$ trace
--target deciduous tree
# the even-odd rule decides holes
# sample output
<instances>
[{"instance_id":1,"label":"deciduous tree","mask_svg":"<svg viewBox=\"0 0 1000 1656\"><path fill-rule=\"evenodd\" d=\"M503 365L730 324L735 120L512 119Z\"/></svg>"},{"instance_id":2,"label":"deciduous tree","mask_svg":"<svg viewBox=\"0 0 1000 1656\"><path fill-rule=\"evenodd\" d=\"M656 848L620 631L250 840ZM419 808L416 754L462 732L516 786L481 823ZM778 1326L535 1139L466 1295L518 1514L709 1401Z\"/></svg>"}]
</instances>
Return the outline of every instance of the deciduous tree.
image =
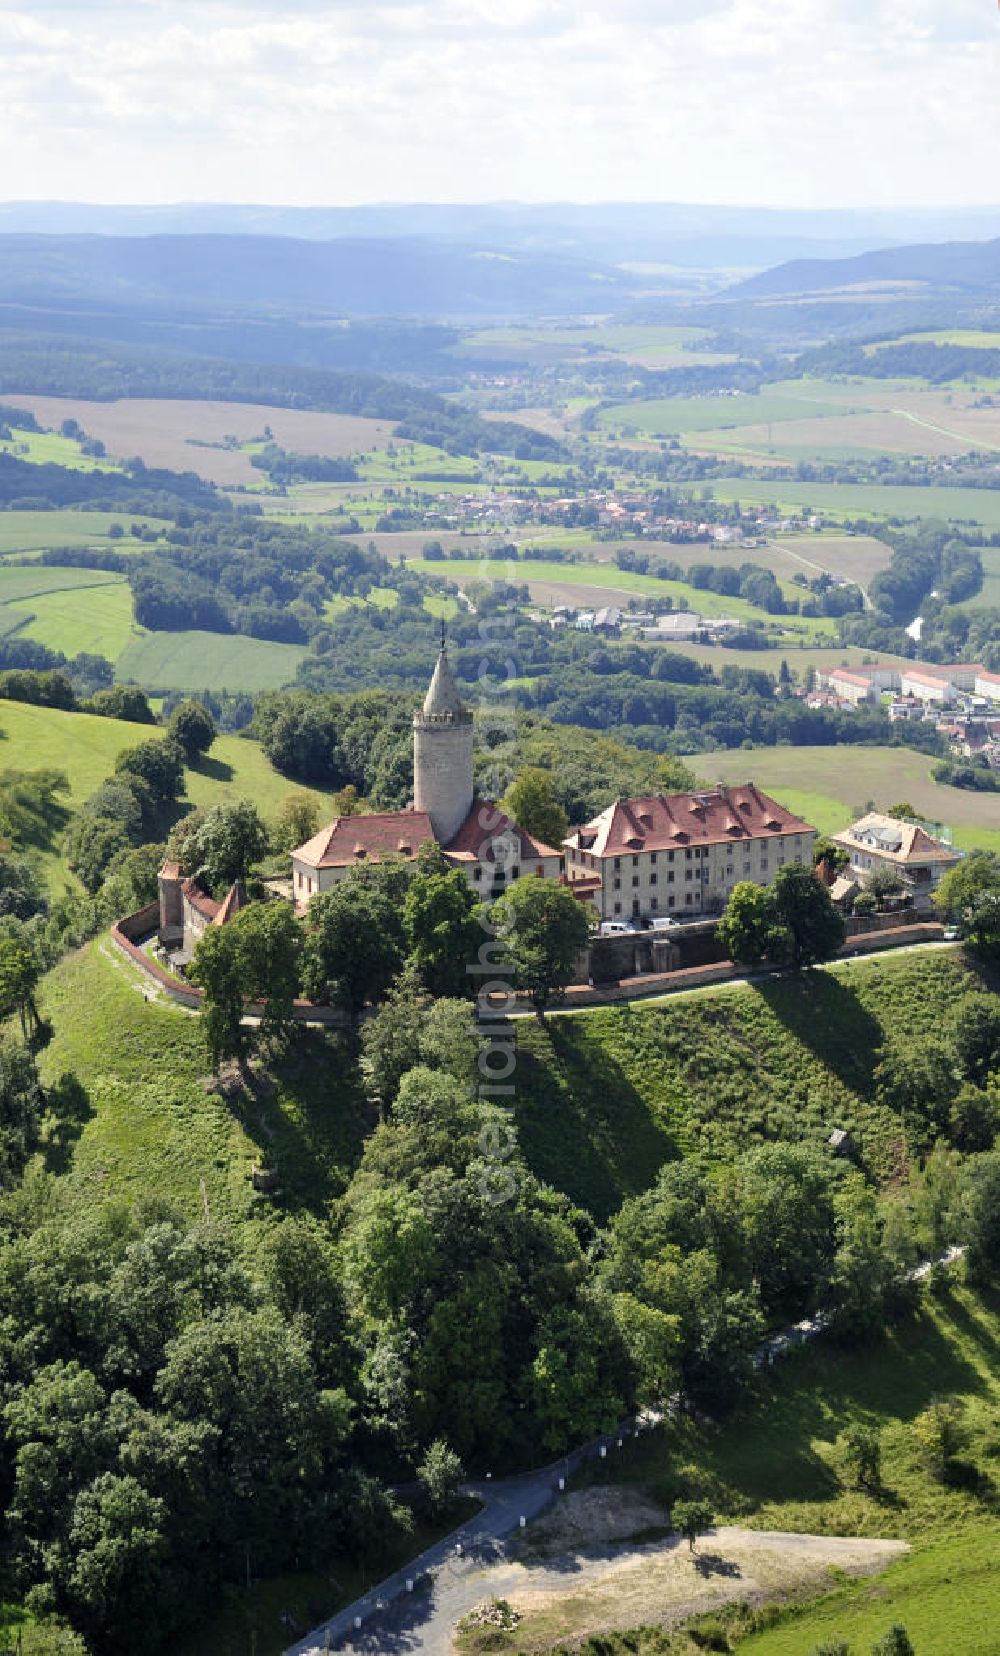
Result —
<instances>
[{"instance_id":1,"label":"deciduous tree","mask_svg":"<svg viewBox=\"0 0 1000 1656\"><path fill-rule=\"evenodd\" d=\"M171 715L168 726L169 737L179 746L190 765L209 751L216 737L216 729L211 714L200 702L191 699L181 702Z\"/></svg>"},{"instance_id":2,"label":"deciduous tree","mask_svg":"<svg viewBox=\"0 0 1000 1656\"><path fill-rule=\"evenodd\" d=\"M552 773L537 767L526 767L509 787L500 802L501 808L525 831L548 846L558 849L568 832L569 822L566 812L555 797Z\"/></svg>"},{"instance_id":3,"label":"deciduous tree","mask_svg":"<svg viewBox=\"0 0 1000 1656\"><path fill-rule=\"evenodd\" d=\"M549 1004L561 997L572 978L574 967L589 941L590 925L586 910L566 886L527 875L516 881L494 906L492 916L498 935L502 936L518 987L528 992L540 1020Z\"/></svg>"},{"instance_id":4,"label":"deciduous tree","mask_svg":"<svg viewBox=\"0 0 1000 1656\"><path fill-rule=\"evenodd\" d=\"M696 1498L674 1502L671 1515L674 1527L688 1542L690 1552L694 1551L698 1536L710 1529L714 1521L714 1511L709 1502Z\"/></svg>"}]
</instances>

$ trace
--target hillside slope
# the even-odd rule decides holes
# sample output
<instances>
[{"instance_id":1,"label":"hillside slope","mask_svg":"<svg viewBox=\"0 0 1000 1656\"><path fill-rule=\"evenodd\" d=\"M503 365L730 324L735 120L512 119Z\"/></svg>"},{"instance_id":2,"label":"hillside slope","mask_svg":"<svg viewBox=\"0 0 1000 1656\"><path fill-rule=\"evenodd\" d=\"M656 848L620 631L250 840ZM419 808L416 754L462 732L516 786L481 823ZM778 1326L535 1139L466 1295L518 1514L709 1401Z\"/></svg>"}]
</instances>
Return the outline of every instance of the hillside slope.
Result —
<instances>
[{"instance_id":1,"label":"hillside slope","mask_svg":"<svg viewBox=\"0 0 1000 1656\"><path fill-rule=\"evenodd\" d=\"M874 283L917 284L942 289L989 293L1000 291L1000 239L988 241L931 243L881 249L842 259L793 260L756 275L725 291L727 298L748 298L828 291Z\"/></svg>"},{"instance_id":2,"label":"hillside slope","mask_svg":"<svg viewBox=\"0 0 1000 1656\"><path fill-rule=\"evenodd\" d=\"M900 1125L873 1097L873 1074L884 1040L940 1034L951 1004L977 981L956 950L940 950L814 974L803 983L771 982L752 990L709 991L639 1008L617 1008L517 1025L514 1115L520 1147L534 1172L604 1221L626 1197L650 1186L664 1162L691 1153L722 1161L760 1139L804 1139L821 1144L835 1125L851 1128L864 1155L882 1172L894 1165ZM194 1212L203 1179L214 1207L238 1223L250 1212L244 1181L255 1153L275 1159L291 1199L320 1213L359 1150L366 1115L355 1071L334 1038L303 1037L276 1098L233 1111L197 1085L206 1068L197 1021L181 1011L144 1002L140 982L101 939L59 965L45 981L42 1004L57 1033L42 1062L47 1079L73 1069L86 1089L89 1107L64 1164L72 1187L84 1197L163 1195Z\"/></svg>"},{"instance_id":3,"label":"hillside slope","mask_svg":"<svg viewBox=\"0 0 1000 1656\"><path fill-rule=\"evenodd\" d=\"M65 772L70 790L60 800L67 812L77 809L113 770L120 752L141 742L166 736L164 728L0 700L0 769L53 769ZM265 817L274 813L282 800L291 792L308 792L321 802L327 797L317 790L303 789L274 770L258 743L237 736L219 736L207 757L185 771L186 803L201 808L243 797L253 800ZM69 878L55 841L39 850L51 882Z\"/></svg>"},{"instance_id":4,"label":"hillside slope","mask_svg":"<svg viewBox=\"0 0 1000 1656\"><path fill-rule=\"evenodd\" d=\"M875 1099L874 1071L885 1041L942 1035L953 1003L976 984L976 975L955 950L935 951L860 963L808 975L803 981L773 980L752 988L708 991L643 1006L632 1005L548 1020L546 1028L519 1023L515 1113L521 1148L534 1171L602 1219L627 1197L649 1186L661 1164L684 1154L701 1154L721 1163L760 1139L804 1139L821 1145L834 1127L847 1127L875 1171L887 1172L894 1163L900 1136L899 1120Z\"/></svg>"}]
</instances>

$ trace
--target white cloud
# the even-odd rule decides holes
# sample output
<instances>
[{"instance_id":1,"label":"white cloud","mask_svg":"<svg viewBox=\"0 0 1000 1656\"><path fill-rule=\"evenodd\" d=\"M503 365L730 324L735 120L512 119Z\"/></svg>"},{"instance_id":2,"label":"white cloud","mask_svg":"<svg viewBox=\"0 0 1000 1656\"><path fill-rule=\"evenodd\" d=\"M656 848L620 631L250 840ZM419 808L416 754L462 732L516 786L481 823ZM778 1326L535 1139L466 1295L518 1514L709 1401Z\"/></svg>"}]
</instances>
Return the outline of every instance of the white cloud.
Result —
<instances>
[{"instance_id":1,"label":"white cloud","mask_svg":"<svg viewBox=\"0 0 1000 1656\"><path fill-rule=\"evenodd\" d=\"M677 199L807 204L993 201L1000 134L1000 19L980 0L503 0L200 0L0 0L0 145L18 157L2 188L20 196L115 200L225 199L348 202L370 199Z\"/></svg>"}]
</instances>

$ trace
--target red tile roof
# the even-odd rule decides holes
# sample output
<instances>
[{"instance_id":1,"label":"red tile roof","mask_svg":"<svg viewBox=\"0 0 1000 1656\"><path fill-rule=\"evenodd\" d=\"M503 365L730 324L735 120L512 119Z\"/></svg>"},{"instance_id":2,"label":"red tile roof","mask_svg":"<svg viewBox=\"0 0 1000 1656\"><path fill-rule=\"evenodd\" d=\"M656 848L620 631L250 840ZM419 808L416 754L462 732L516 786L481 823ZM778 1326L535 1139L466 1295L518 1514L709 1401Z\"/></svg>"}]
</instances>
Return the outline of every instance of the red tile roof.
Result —
<instances>
[{"instance_id":1,"label":"red tile roof","mask_svg":"<svg viewBox=\"0 0 1000 1656\"><path fill-rule=\"evenodd\" d=\"M293 859L314 868L354 866L368 859L376 860L394 855L412 859L424 844L433 843L435 838L429 815L423 811L408 811L339 817L292 853Z\"/></svg>"},{"instance_id":2,"label":"red tile roof","mask_svg":"<svg viewBox=\"0 0 1000 1656\"><path fill-rule=\"evenodd\" d=\"M519 860L526 861L560 857L562 852L536 839L514 823L494 802L476 797L465 820L456 833L443 849L448 857L470 862L483 860L493 842L511 836L516 837Z\"/></svg>"},{"instance_id":3,"label":"red tile roof","mask_svg":"<svg viewBox=\"0 0 1000 1656\"><path fill-rule=\"evenodd\" d=\"M221 905L204 892L194 879L188 878L182 888L182 894L192 907L206 919L214 921L219 912Z\"/></svg>"},{"instance_id":4,"label":"red tile roof","mask_svg":"<svg viewBox=\"0 0 1000 1656\"><path fill-rule=\"evenodd\" d=\"M671 850L681 846L721 843L799 833L815 833L815 829L767 796L751 783L701 792L619 800L585 826L574 831L567 842L572 848L603 857L643 851Z\"/></svg>"}]
</instances>

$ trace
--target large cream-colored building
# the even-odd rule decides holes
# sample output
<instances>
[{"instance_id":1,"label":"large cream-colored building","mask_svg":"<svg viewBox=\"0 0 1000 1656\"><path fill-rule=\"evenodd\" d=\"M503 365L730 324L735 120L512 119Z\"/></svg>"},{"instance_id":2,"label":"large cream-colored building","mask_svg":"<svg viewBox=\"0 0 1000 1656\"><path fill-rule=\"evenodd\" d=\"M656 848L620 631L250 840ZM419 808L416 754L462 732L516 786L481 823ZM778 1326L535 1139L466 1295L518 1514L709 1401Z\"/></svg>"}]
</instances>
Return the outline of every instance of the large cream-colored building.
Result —
<instances>
[{"instance_id":1,"label":"large cream-colored building","mask_svg":"<svg viewBox=\"0 0 1000 1656\"><path fill-rule=\"evenodd\" d=\"M460 695L443 646L423 706L414 716L414 804L409 810L339 817L292 853L292 888L296 907L303 910L315 895L333 888L353 868L394 855L411 862L426 845L438 844L450 865L462 869L478 896L491 901L522 875L559 879L564 872L563 852L539 841L518 826L490 800L476 796L473 779L473 720Z\"/></svg>"},{"instance_id":2,"label":"large cream-colored building","mask_svg":"<svg viewBox=\"0 0 1000 1656\"><path fill-rule=\"evenodd\" d=\"M619 800L564 841L570 885L595 904L602 920L672 917L679 919L720 912L735 885L744 880L767 886L786 862L810 867L816 830L749 784L700 792Z\"/></svg>"}]
</instances>

